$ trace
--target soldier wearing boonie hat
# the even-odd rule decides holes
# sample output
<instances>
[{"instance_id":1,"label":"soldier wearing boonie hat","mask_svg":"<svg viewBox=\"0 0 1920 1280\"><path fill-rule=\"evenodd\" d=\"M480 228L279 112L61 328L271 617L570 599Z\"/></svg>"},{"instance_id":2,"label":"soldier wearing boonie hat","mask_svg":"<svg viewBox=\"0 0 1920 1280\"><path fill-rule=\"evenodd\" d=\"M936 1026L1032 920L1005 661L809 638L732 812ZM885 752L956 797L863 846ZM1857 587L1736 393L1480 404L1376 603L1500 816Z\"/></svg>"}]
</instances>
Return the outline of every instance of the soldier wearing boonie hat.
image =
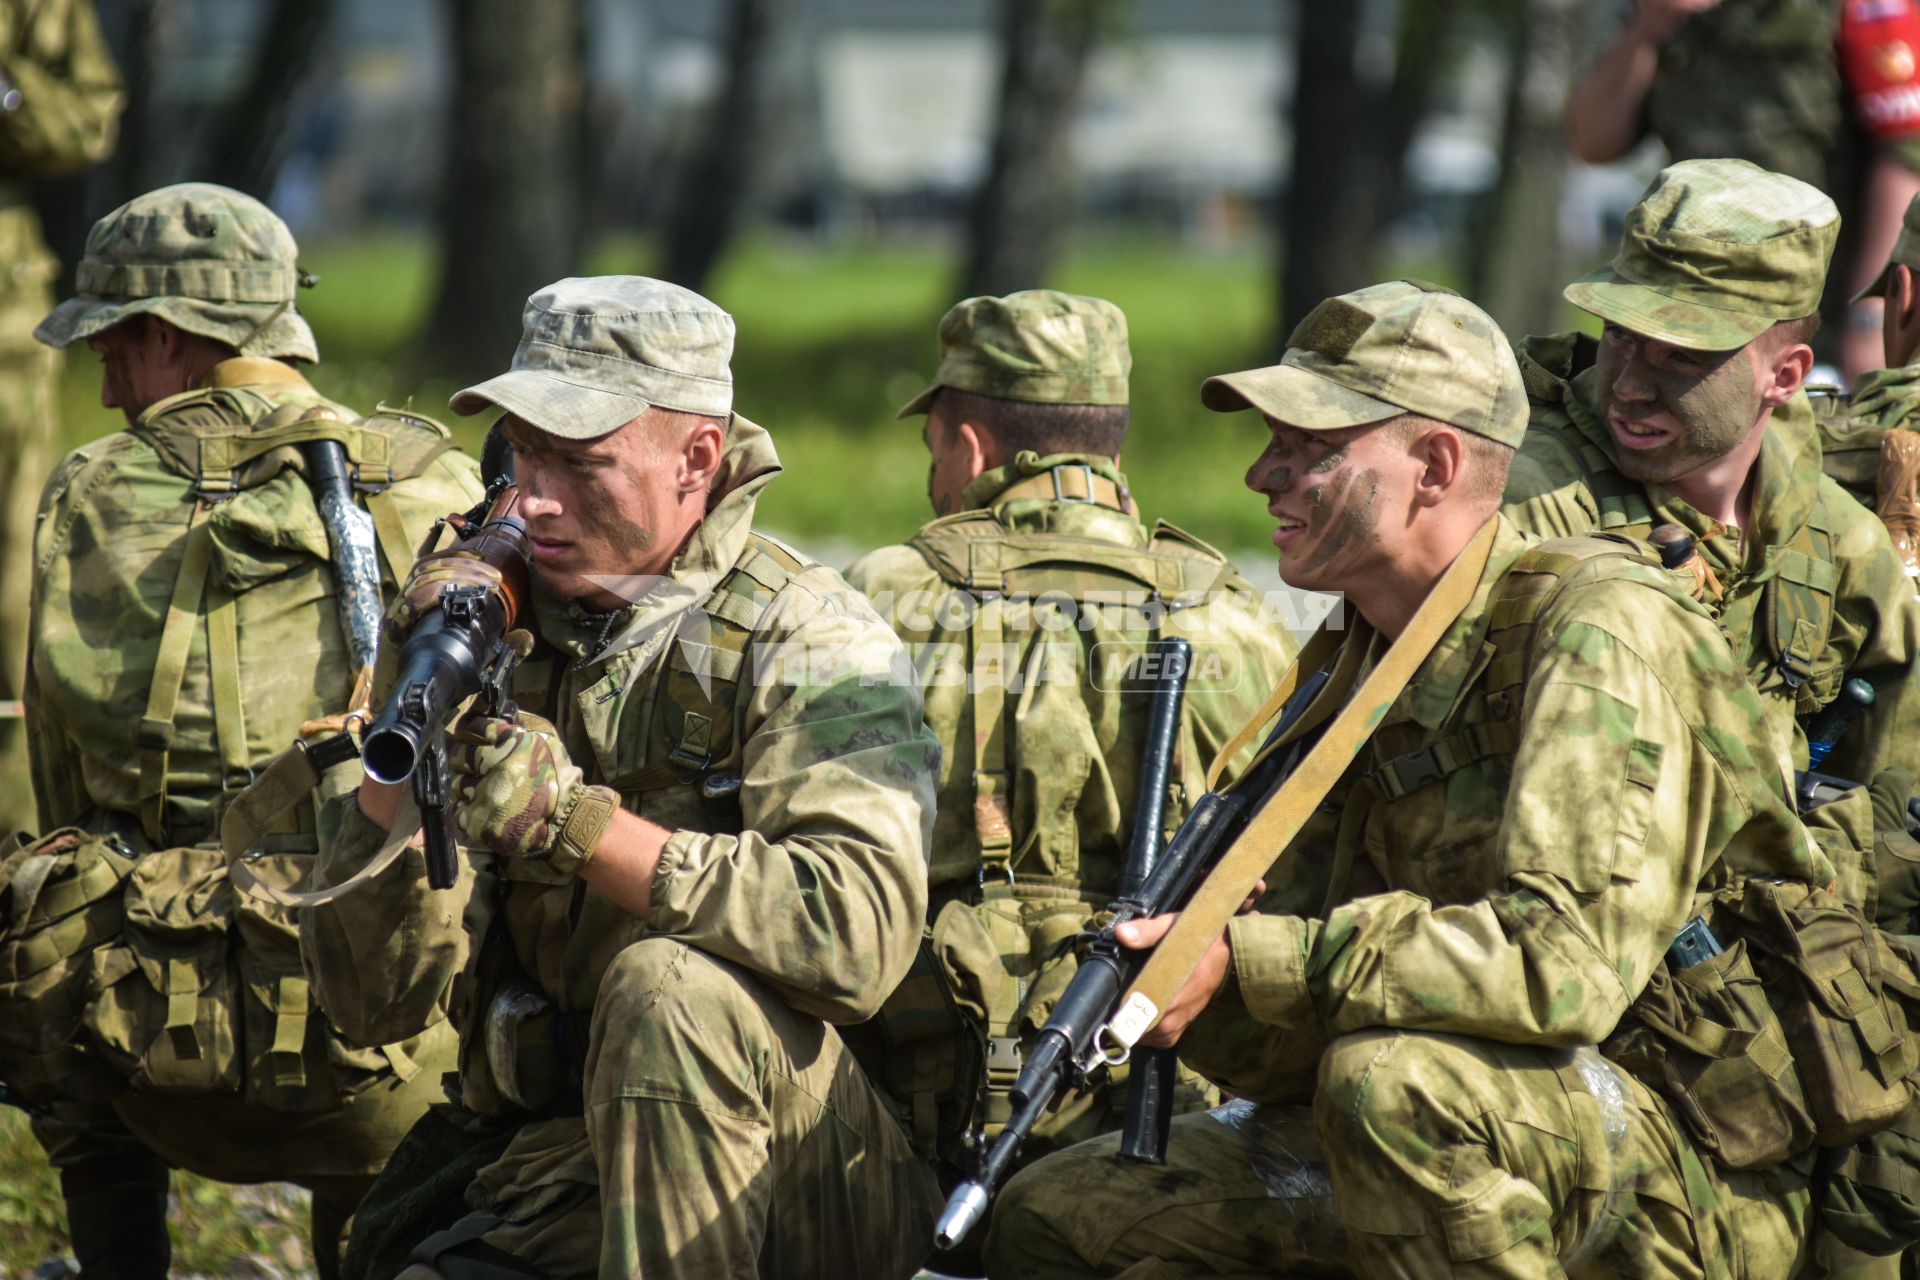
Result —
<instances>
[{"instance_id":1,"label":"soldier wearing boonie hat","mask_svg":"<svg viewBox=\"0 0 1920 1280\"><path fill-rule=\"evenodd\" d=\"M1735 160L1697 160L1663 169L1631 212L1613 262L1566 287L1566 298L1607 322L1598 346L1575 335L1526 339L1521 349L1534 420L1509 479L1506 512L1518 525L1544 537L1598 529L1644 538L1670 524L1663 536L1691 538L1703 590L1769 711L1767 730L1781 755L1806 768L1808 750L1799 723L1840 694L1846 676L1864 677L1879 691L1875 703L1823 767L1866 780L1888 765L1920 766L1920 700L1909 672L1920 637L1920 610L1883 526L1822 473L1813 412L1800 386L1813 362L1809 339L1839 221L1830 200L1805 183Z\"/></svg>"},{"instance_id":2,"label":"soldier wearing boonie hat","mask_svg":"<svg viewBox=\"0 0 1920 1280\"><path fill-rule=\"evenodd\" d=\"M940 1093L900 1099L914 1113L938 1118L924 1142L955 1171L964 1163L963 1134L976 1123L992 1136L1006 1117L1011 1076L1001 1068L1031 1047L1034 1033L1003 974L1020 971L1118 888L1145 727L1142 700L1124 670L1149 637L1145 612L1083 606L1092 601L1156 600L1178 606L1165 614L1165 634L1189 639L1197 650L1184 707L1182 795L1200 795L1204 768L1294 652L1291 637L1263 616L1256 593L1218 552L1166 523L1143 525L1118 460L1129 426L1130 351L1124 314L1104 299L1042 289L961 300L940 319L932 384L897 412L900 419L923 418L934 519L907 541L865 555L848 573L911 645L926 680L926 719L944 748L930 871L936 951L950 956L959 989L995 992L982 1019L952 1012L932 986L910 984L889 1003L885 1016L900 1027L948 1024L954 1063L974 1060L966 1046L986 1036L992 1065L977 1078L963 1074ZM1025 1159L1113 1128L1121 1095L1103 1087L1080 1091L1023 1145ZM1022 672L1047 654L1048 670L1069 674L1037 681L1023 695L956 677L969 658ZM982 892L1016 877L1022 886L1018 919ZM1069 633L1045 625L1055 614L1007 603L1043 598L1077 618ZM1189 1074L1180 1084L1178 1106L1207 1106L1213 1091ZM992 937L996 950L943 947L954 930ZM898 1080L933 1079L901 1062L888 1074ZM1044 991L1063 957L1025 985Z\"/></svg>"},{"instance_id":3,"label":"soldier wearing boonie hat","mask_svg":"<svg viewBox=\"0 0 1920 1280\"><path fill-rule=\"evenodd\" d=\"M482 1158L443 1123L418 1127L360 1218L398 1250L367 1259L364 1274L478 1274L704 1276L754 1274L768 1257L793 1277L839 1277L857 1254L863 1275L907 1274L926 1248L939 1190L897 1119L830 1025L862 1021L903 977L919 945L937 755L900 642L839 575L751 528L758 495L780 470L768 433L733 411L733 319L706 298L661 280L616 276L564 279L532 295L509 370L455 395L456 411L501 410L533 556L532 642L513 720L472 715L454 730L450 763L455 816L470 845L490 851L502 867L495 928L485 934L462 1047L464 1106L491 1118L505 1148ZM352 1025L390 1025L405 994L441 983L465 948L461 920L411 872L369 884L351 910L311 915L302 941L327 1005ZM398 797L368 781L345 809L325 864L344 876L381 846ZM440 590L423 568L401 593L414 609Z\"/></svg>"},{"instance_id":4,"label":"soldier wearing boonie hat","mask_svg":"<svg viewBox=\"0 0 1920 1280\"><path fill-rule=\"evenodd\" d=\"M76 296L60 304L40 324L34 336L56 348L91 338L136 316L151 315L185 331L223 344L239 355L318 362L319 354L311 331L295 305L298 288L314 282L298 265L296 244L283 221L262 203L239 192L209 183L183 183L152 191L125 204L95 223L76 273Z\"/></svg>"},{"instance_id":5,"label":"soldier wearing boonie hat","mask_svg":"<svg viewBox=\"0 0 1920 1280\"><path fill-rule=\"evenodd\" d=\"M1344 617L1307 642L1300 669L1326 673L1300 721L1323 727L1391 669L1446 572L1467 575L1465 599L1382 706L1327 799L1284 851L1257 910L1235 915L1141 1043L1176 1042L1182 1059L1239 1097L1229 1108L1176 1117L1163 1169L1118 1160L1114 1141L1085 1143L1033 1165L1002 1190L987 1253L991 1276L1156 1274L1559 1275L1627 1240L1638 1257L1686 1255L1708 1274L1727 1265L1721 1241L1737 1222L1752 1277L1786 1280L1805 1238L1805 1173L1727 1174L1706 1161L1672 1110L1598 1052L1725 856L1743 872L1818 882L1828 869L1794 816L1779 765L1769 754L1706 742L1698 725L1746 722L1760 711L1709 619L1651 556L1597 538L1539 544L1498 515L1501 479L1527 424L1521 369L1493 321L1463 297L1403 280L1328 299L1296 327L1280 364L1207 380L1202 401L1217 411L1259 410L1270 439L1246 477L1276 518L1282 577L1345 594ZM1122 926L1124 945L1153 944L1168 927L1160 920ZM1314 740L1280 735L1283 754Z\"/></svg>"},{"instance_id":6,"label":"soldier wearing boonie hat","mask_svg":"<svg viewBox=\"0 0 1920 1280\"><path fill-rule=\"evenodd\" d=\"M439 1096L438 1073L453 1066L454 1032L442 1018L399 1037L346 1038L309 1000L291 914L264 916L225 887L219 823L240 788L310 726L348 711L367 655L349 646L348 592L373 601L395 586L436 515L469 507L481 496L475 467L431 420L357 413L320 395L287 361L317 359L313 336L293 305L301 279L293 237L269 208L237 191L195 182L147 192L92 227L75 297L42 318L36 336L53 347L84 340L102 355L103 399L134 427L91 442L57 466L41 497L31 569L32 664L26 699L39 827L93 832L53 858L97 856L100 841L137 854L136 871L100 903L113 909L107 927L77 931L78 915L27 941L10 931L0 954L0 987L18 991L11 960L42 949L89 979L107 953L166 969L187 931L215 950L222 973L251 975L247 997L226 977L169 1014L173 1044L197 1044L201 1072L156 1070L146 1052L155 1029L140 1019L141 1000L168 1002L136 975L95 992L79 1054L96 1065L116 1060L100 1044L131 1043L134 1062L109 1106L78 1071L55 1081L33 1127L59 1174L75 1247L87 1275L161 1277L167 1270L166 1190L170 1166L231 1182L291 1181L312 1189L312 1252L321 1277L338 1276L341 1229L395 1144ZM279 888L301 888L317 844L314 803L301 800L266 835L277 858L256 865ZM309 467L316 448L332 449L360 485L323 494ZM48 1026L77 1018L49 984L35 1011ZM21 1090L32 1084L17 1057L0 1056L0 1077ZM339 538L356 525L369 533L350 553ZM144 916L168 919L156 935L128 923ZM219 884L203 878L209 856L223 868Z\"/></svg>"}]
</instances>

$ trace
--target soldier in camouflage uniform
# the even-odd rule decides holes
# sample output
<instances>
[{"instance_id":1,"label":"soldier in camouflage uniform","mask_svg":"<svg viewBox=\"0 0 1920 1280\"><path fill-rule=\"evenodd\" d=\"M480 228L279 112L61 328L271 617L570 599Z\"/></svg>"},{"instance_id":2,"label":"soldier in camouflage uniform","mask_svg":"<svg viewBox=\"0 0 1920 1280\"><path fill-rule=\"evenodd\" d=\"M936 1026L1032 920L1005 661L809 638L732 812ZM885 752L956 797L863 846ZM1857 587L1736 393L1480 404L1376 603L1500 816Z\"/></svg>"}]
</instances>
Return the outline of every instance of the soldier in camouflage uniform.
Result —
<instances>
[{"instance_id":1,"label":"soldier in camouflage uniform","mask_svg":"<svg viewBox=\"0 0 1920 1280\"><path fill-rule=\"evenodd\" d=\"M909 967L921 933L937 753L901 643L839 575L752 529L756 500L780 469L767 432L732 411L732 318L699 295L644 277L566 279L532 296L512 370L455 396L456 411L503 410L533 550L535 646L516 683L520 720L467 720L454 737L459 828L495 869L475 882L464 914L478 945L461 1001L461 1102L511 1135L464 1191L472 1214L418 1248L410 1275L902 1276L928 1247L938 1187L833 1026L867 1019ZM462 945L461 913L426 888L414 853L305 922L308 959L330 1014L369 1037L387 1037L424 1020ZM325 870L336 880L361 868L394 820L395 791L366 782L341 807Z\"/></svg>"},{"instance_id":2,"label":"soldier in camouflage uniform","mask_svg":"<svg viewBox=\"0 0 1920 1280\"><path fill-rule=\"evenodd\" d=\"M1810 388L1825 472L1867 506L1875 506L1882 463L1882 446L1890 430L1913 430L1916 411L1920 411L1920 367L1911 362L1920 350L1920 196L1916 196L1905 211L1901 233L1883 270L1856 299L1879 296L1884 299L1882 340L1886 366L1862 375L1845 396L1827 388Z\"/></svg>"},{"instance_id":3,"label":"soldier in camouflage uniform","mask_svg":"<svg viewBox=\"0 0 1920 1280\"><path fill-rule=\"evenodd\" d=\"M167 1271L166 1196L169 1165L230 1181L296 1180L314 1190L314 1250L322 1275L335 1274L342 1224L393 1146L435 1097L455 1039L448 1025L422 1026L383 1048L360 1050L324 1026L301 978L296 927L276 910L235 904L218 847L218 822L229 798L311 720L344 712L357 675L337 611L330 548L297 446L313 437L340 440L368 497L389 589L403 578L432 518L478 498L476 469L435 422L387 417L366 420L318 394L293 364L318 360L312 331L294 306L297 249L284 223L261 203L224 187L187 183L143 195L96 223L78 271L78 296L51 311L35 334L52 348L84 341L102 358L102 402L130 425L69 455L54 471L40 503L32 584L32 657L26 696L34 784L42 831L78 826L135 858L132 880L155 888L146 908L163 915L185 901L172 942L197 945L212 930L216 950L187 1027L167 1012L165 1031L133 1021L143 953L131 934L92 954L99 987L88 1053L126 1052L135 1087L106 1104L60 1103L33 1126L61 1177L73 1246L87 1277L163 1277ZM211 1069L234 1054L240 1006L266 1020L223 1079L164 1089L157 1042L198 1038L197 1061ZM295 887L313 859L314 809L306 804L275 829L258 873ZM148 879L185 866L205 873L190 885ZM254 988L255 1004L228 988L236 968ZM173 993L147 999L178 1010ZM52 933L40 945L74 945Z\"/></svg>"},{"instance_id":4,"label":"soldier in camouflage uniform","mask_svg":"<svg viewBox=\"0 0 1920 1280\"><path fill-rule=\"evenodd\" d=\"M6 495L0 514L0 702L20 698L25 676L29 570L34 508L28 500L44 479L58 431L53 379L58 357L32 339L33 328L54 304L50 285L59 268L42 240L38 218L26 200L25 181L64 173L102 159L111 152L123 99L119 76L100 33L90 0L5 0L0 5L0 262L6 265L0 280L0 495ZM20 747L16 721L0 710L0 768L13 768Z\"/></svg>"},{"instance_id":5,"label":"soldier in camouflage uniform","mask_svg":"<svg viewBox=\"0 0 1920 1280\"><path fill-rule=\"evenodd\" d=\"M1497 520L1477 589L1271 874L1269 902L1233 920L1149 1035L1238 1097L1215 1114L1177 1117L1167 1170L1123 1164L1106 1138L1038 1162L1009 1182L995 1215L989 1253L994 1276L1321 1274L1344 1265L1368 1276L1551 1276L1583 1270L1633 1276L1790 1276L1801 1255L1809 1193L1801 1165L1731 1174L1707 1162L1670 1106L1597 1049L1639 996L1700 892L1749 873L1820 883L1831 869L1798 823L1776 764L1734 732L1761 712L1708 615L1653 560L1623 543L1585 539L1537 544L1497 515L1505 468L1526 430L1526 397L1511 349L1484 312L1432 286L1396 281L1326 301L1295 330L1280 366L1210 379L1201 394L1214 410L1260 410L1271 440L1246 477L1277 516L1281 574L1294 587L1344 590L1351 625L1330 658L1330 680L1299 723L1309 726L1342 704L1456 556ZM1129 946L1157 942L1172 917L1127 925Z\"/></svg>"},{"instance_id":6,"label":"soldier in camouflage uniform","mask_svg":"<svg viewBox=\"0 0 1920 1280\"><path fill-rule=\"evenodd\" d=\"M1659 139L1673 160L1735 156L1822 187L1828 179L1828 160L1846 129L1841 79L1833 48L1837 0L1628 0L1594 7L1597 15L1621 14L1615 36L1573 91L1567 115L1575 153L1592 164L1620 160L1649 132Z\"/></svg>"},{"instance_id":7,"label":"soldier in camouflage uniform","mask_svg":"<svg viewBox=\"0 0 1920 1280\"><path fill-rule=\"evenodd\" d=\"M1837 697L1847 676L1863 677L1877 690L1874 707L1825 762L1829 772L1864 781L1888 765L1920 765L1920 696L1912 663L1920 640L1920 610L1883 525L1822 473L1811 408L1800 388L1813 358L1806 341L1837 227L1832 202L1804 183L1737 161L1686 161L1663 170L1631 213L1615 260L1566 288L1566 298L1605 321L1599 347L1573 334L1526 339L1521 350L1533 421L1508 478L1505 513L1517 526L1542 537L1601 531L1643 538L1668 523L1691 537L1703 568L1700 593L1768 707L1767 725L1781 754L1803 770L1809 762L1801 722Z\"/></svg>"},{"instance_id":8,"label":"soldier in camouflage uniform","mask_svg":"<svg viewBox=\"0 0 1920 1280\"><path fill-rule=\"evenodd\" d=\"M1290 635L1219 552L1169 524L1142 526L1117 461L1128 425L1128 348L1124 315L1104 300L1039 290L960 301L939 324L940 362L932 384L897 416L924 419L935 519L908 544L878 549L850 569L849 582L872 597L914 654L925 685L928 721L944 748L930 864L933 945L972 1025L954 1048L957 1063L985 1056L985 1071L952 1081L958 1112L928 1146L948 1146L970 1114L990 1138L1007 1117L1006 1088L1071 970L1071 954L1059 946L1114 896L1131 832L1147 707L1127 666L1157 634L1194 643L1169 823L1204 789L1207 764L1256 708L1295 651ZM1022 1147L1025 1159L1115 1127L1126 1090L1107 1086L1069 1099ZM939 1049L923 1043L886 1074L903 1093L931 1086L926 1057ZM889 1005L894 1018L912 1017L925 990L909 982ZM1190 1077L1184 1102L1205 1106L1209 1092ZM913 1113L938 1124L924 1100Z\"/></svg>"}]
</instances>

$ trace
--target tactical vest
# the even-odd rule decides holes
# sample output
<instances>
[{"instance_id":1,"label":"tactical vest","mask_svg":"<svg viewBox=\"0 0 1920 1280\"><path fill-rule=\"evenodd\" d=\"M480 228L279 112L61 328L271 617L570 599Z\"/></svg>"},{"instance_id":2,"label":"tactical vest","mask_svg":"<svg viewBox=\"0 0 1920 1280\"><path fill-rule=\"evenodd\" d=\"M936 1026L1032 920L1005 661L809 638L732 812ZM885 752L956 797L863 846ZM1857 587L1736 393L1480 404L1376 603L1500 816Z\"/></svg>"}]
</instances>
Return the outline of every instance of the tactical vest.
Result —
<instances>
[{"instance_id":1,"label":"tactical vest","mask_svg":"<svg viewBox=\"0 0 1920 1280\"><path fill-rule=\"evenodd\" d=\"M769 609L794 576L811 564L772 538L750 532L745 547L705 598L678 623L652 696L647 745L640 765L610 776L588 778L618 792L624 808L670 829L737 835L744 828L739 796L744 765L746 699L740 687L750 676L751 648L765 636ZM504 911L495 914L492 936L480 948L482 968L464 1021L461 1072L464 1105L483 1114L498 1114L510 1105L537 1114L578 1113L591 1014L559 1009L515 960ZM553 719L572 658L543 643L515 674L514 696L524 709ZM553 886L538 911L565 910L570 926L582 926L586 885L575 880L571 887ZM648 700L637 690L620 699L587 700L608 710L608 723L582 727L596 742L609 741L619 709ZM621 914L621 926L638 938L646 926L607 903L591 908Z\"/></svg>"},{"instance_id":2,"label":"tactical vest","mask_svg":"<svg viewBox=\"0 0 1920 1280\"><path fill-rule=\"evenodd\" d=\"M1026 1042L1045 1020L1077 967L1070 943L1111 898L1114 885L1023 870L1020 855L1040 840L1077 841L1074 809L1089 763L1047 756L1046 797L1016 797L1009 696L1020 706L1036 679L1071 679L1079 690L1093 674L1079 666L1079 642L1069 643L1077 670L1040 673L1048 629L1038 616L1050 603L1138 612L1125 630L1095 626L1102 641L1139 653L1179 615L1234 578L1232 566L1218 551L1167 522L1156 523L1144 548L1064 533L1009 528L996 511L1020 499L1091 503L1124 512L1124 499L1114 484L1083 465L1067 464L1026 477L995 496L993 508L963 511L928 524L909 542L943 584L970 602L964 618L942 617L929 645L964 649L973 727L972 818L981 861L976 883L942 897L937 885L927 944L877 1020L847 1038L871 1074L907 1106L916 1147L957 1161L959 1135L978 1124L990 1137L1007 1118L1006 1090L1020 1071ZM1073 1097L1035 1133L1034 1147L1106 1131L1121 1091L1108 1089ZM1188 718L1169 785L1166 837L1203 789L1206 761L1199 758ZM1187 1077L1182 1084L1184 1110L1203 1100ZM1023 628L1016 613L1033 610Z\"/></svg>"},{"instance_id":3,"label":"tactical vest","mask_svg":"<svg viewBox=\"0 0 1920 1280\"><path fill-rule=\"evenodd\" d=\"M1726 630L1725 601L1707 601L1757 689L1764 693L1782 692L1793 701L1795 716L1809 716L1836 696L1845 671L1829 648L1840 571L1833 561L1833 535L1827 495L1818 494L1807 519L1784 546L1773 548L1755 615L1756 636L1735 635ZM1644 540L1658 521L1641 485L1620 472L1601 448L1581 432L1562 407L1536 414L1530 428L1559 448L1576 467L1598 510L1598 532Z\"/></svg>"}]
</instances>

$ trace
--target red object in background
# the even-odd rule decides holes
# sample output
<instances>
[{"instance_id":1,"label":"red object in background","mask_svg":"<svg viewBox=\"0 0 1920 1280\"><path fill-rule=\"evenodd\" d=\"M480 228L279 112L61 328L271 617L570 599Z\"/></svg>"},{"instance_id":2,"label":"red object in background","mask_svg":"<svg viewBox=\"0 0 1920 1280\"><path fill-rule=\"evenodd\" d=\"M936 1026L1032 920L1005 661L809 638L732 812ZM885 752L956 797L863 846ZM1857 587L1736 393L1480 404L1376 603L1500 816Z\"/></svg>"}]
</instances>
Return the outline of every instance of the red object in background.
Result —
<instances>
[{"instance_id":1,"label":"red object in background","mask_svg":"<svg viewBox=\"0 0 1920 1280\"><path fill-rule=\"evenodd\" d=\"M1860 126L1873 140L1888 141L1920 135L1920 5L1913 0L1844 0L1837 37L1837 54L1847 93Z\"/></svg>"}]
</instances>

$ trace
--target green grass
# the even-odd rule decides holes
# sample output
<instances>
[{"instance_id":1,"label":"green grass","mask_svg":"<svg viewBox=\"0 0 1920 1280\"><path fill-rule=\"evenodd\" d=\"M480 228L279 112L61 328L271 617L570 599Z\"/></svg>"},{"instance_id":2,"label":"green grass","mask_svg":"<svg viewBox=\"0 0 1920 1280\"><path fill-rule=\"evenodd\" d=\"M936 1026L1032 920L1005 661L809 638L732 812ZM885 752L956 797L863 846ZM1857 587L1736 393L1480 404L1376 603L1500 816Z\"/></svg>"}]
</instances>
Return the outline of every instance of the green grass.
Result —
<instances>
[{"instance_id":1,"label":"green grass","mask_svg":"<svg viewBox=\"0 0 1920 1280\"><path fill-rule=\"evenodd\" d=\"M307 1248L307 1194L287 1185L235 1188L189 1174L174 1173L169 1217L174 1275L254 1277L311 1275L311 1263ZM43 1263L68 1254L58 1185L19 1111L0 1108L0 1276L25 1277Z\"/></svg>"}]
</instances>

